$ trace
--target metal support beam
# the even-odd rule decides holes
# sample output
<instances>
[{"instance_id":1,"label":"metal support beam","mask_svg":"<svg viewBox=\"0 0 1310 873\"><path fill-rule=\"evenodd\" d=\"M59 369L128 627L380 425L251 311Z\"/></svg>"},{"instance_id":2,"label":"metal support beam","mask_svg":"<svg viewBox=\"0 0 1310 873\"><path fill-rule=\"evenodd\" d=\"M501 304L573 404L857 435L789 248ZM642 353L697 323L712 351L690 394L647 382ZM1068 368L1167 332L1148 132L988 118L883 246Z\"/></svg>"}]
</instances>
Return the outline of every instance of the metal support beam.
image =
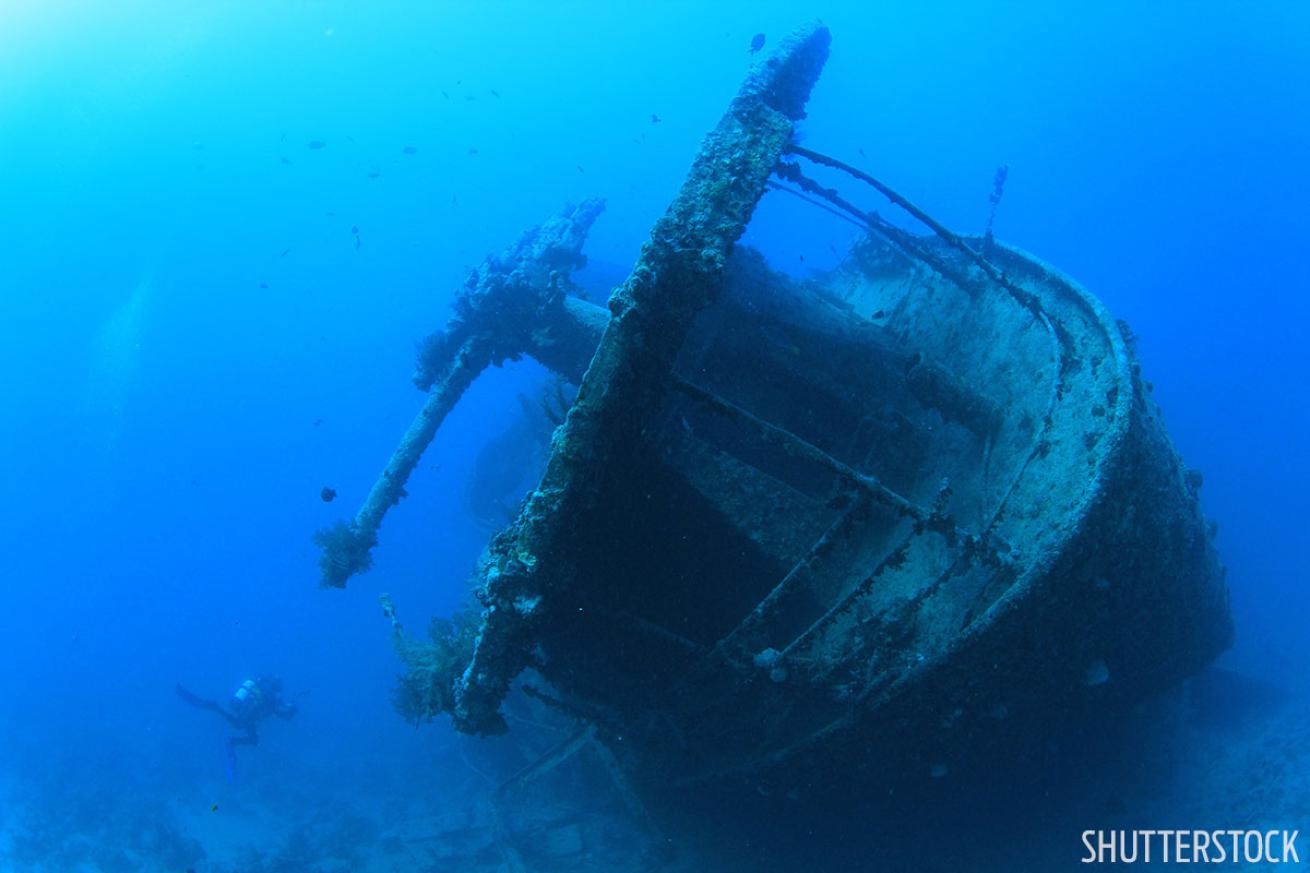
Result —
<instances>
[{"instance_id":1,"label":"metal support beam","mask_svg":"<svg viewBox=\"0 0 1310 873\"><path fill-rule=\"evenodd\" d=\"M604 209L604 201L593 199L568 207L527 233L503 252L489 257L474 271L454 302L455 315L445 328L424 341L414 382L429 395L352 521L338 523L315 534L323 553L319 561L323 586L343 588L351 576L368 570L380 527L387 512L405 496L406 483L446 417L479 374L489 365L528 355L573 382L580 381L608 320L606 310L569 294L569 271L585 263L581 251L590 227Z\"/></svg>"},{"instance_id":2,"label":"metal support beam","mask_svg":"<svg viewBox=\"0 0 1310 873\"><path fill-rule=\"evenodd\" d=\"M536 627L573 575L575 522L596 500L602 486L644 443L643 434L662 403L674 363L695 317L721 294L729 252L744 231L774 168L792 140L795 126L827 56L830 36L826 28L816 22L780 41L773 53L753 69L715 129L708 135L677 197L654 227L629 278L609 299L611 318L567 419L557 436L548 468L511 529L497 540L478 595L484 606L482 625L470 663L455 683L454 725L463 732L485 734L506 729L498 708L514 677L531 662Z\"/></svg>"}]
</instances>

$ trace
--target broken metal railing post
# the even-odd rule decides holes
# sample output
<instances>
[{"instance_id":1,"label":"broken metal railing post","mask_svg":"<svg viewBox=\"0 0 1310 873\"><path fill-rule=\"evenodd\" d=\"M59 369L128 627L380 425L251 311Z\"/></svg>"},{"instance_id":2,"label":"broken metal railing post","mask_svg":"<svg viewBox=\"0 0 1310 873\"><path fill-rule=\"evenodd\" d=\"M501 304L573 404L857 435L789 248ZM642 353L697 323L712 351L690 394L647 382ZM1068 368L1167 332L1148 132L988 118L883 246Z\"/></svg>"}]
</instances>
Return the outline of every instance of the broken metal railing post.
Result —
<instances>
[{"instance_id":1,"label":"broken metal railing post","mask_svg":"<svg viewBox=\"0 0 1310 873\"><path fill-rule=\"evenodd\" d=\"M604 308L570 295L569 272L586 262L581 252L588 231L605 206L602 200L592 199L565 210L526 234L504 252L483 261L454 302L455 316L445 329L424 342L414 382L429 395L351 522L339 522L316 533L315 541L324 551L319 561L323 586L344 588L350 577L368 569L380 526L388 510L406 496L405 485L443 421L478 375L490 365L528 355L571 381L580 381L609 317Z\"/></svg>"},{"instance_id":2,"label":"broken metal railing post","mask_svg":"<svg viewBox=\"0 0 1310 873\"><path fill-rule=\"evenodd\" d=\"M894 190L869 174L843 162L795 144L789 151L818 164L840 170L869 185L929 228L937 235L972 261L990 277L1026 305L1030 305L1035 299L1032 294L1011 284L996 266L966 244L960 237Z\"/></svg>"},{"instance_id":3,"label":"broken metal railing post","mask_svg":"<svg viewBox=\"0 0 1310 873\"><path fill-rule=\"evenodd\" d=\"M643 443L642 434L661 405L676 357L696 316L722 293L728 254L745 229L777 163L791 143L795 127L828 53L830 34L816 22L781 41L769 57L755 67L715 129L707 136L684 184L664 216L656 224L629 279L609 299L611 318L556 443L540 485L529 497L514 525L497 540L478 595L484 606L483 625L467 668L455 681L454 725L463 732L485 734L506 730L499 707L514 678L532 662L532 629L553 606L552 595L564 589L573 571L575 522L595 500L611 471Z\"/></svg>"}]
</instances>

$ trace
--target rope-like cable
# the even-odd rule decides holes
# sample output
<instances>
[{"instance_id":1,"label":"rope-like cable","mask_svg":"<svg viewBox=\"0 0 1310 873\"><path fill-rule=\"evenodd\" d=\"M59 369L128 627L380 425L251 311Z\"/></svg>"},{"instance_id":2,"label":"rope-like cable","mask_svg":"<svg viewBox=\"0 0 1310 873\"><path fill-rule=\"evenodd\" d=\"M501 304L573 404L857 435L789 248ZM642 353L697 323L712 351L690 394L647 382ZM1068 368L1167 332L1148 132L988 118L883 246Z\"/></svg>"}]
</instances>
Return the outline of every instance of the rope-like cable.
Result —
<instances>
[{"instance_id":1,"label":"rope-like cable","mask_svg":"<svg viewBox=\"0 0 1310 873\"><path fill-rule=\"evenodd\" d=\"M951 246L963 254L1026 308L1036 315L1042 310L1035 295L1020 288L1008 279L998 267L964 242L962 238L940 223L899 193L867 173L832 157L793 144L788 151L817 164L839 170L873 187L895 204L908 212ZM798 166L793 173L803 179Z\"/></svg>"}]
</instances>

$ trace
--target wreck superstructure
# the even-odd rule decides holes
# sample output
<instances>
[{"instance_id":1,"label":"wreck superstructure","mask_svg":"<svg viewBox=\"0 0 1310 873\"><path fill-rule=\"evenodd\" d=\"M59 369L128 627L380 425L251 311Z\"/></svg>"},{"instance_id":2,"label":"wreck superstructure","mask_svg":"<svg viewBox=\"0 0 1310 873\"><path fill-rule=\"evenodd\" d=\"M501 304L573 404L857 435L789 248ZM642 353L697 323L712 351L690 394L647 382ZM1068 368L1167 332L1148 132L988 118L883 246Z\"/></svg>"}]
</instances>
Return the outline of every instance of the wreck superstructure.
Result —
<instances>
[{"instance_id":1,"label":"wreck superstructure","mask_svg":"<svg viewBox=\"0 0 1310 873\"><path fill-rule=\"evenodd\" d=\"M533 694L575 717L639 785L737 785L796 793L946 771L991 748L1013 747L1079 710L1118 706L1183 679L1229 645L1232 631L1223 575L1191 476L1172 449L1133 355L1131 336L1079 285L1023 252L987 240L958 237L872 177L795 143L795 127L828 53L829 32L815 23L781 42L753 71L701 149L679 194L654 228L630 276L602 308L573 296L570 278L599 202L568 209L478 270L457 302L455 320L426 345L418 380L430 398L355 521L322 534L324 582L336 586L366 567L379 525L442 419L483 367L525 354L580 385L541 479L510 526L493 538L478 571L477 610L444 626L430 642L402 640L410 714L448 714L460 730L478 735L504 731L501 704L525 670L537 677ZM857 221L868 233L833 274L801 283L737 243L768 188L783 187ZM872 186L931 231L914 235L814 180L817 171Z\"/></svg>"}]
</instances>

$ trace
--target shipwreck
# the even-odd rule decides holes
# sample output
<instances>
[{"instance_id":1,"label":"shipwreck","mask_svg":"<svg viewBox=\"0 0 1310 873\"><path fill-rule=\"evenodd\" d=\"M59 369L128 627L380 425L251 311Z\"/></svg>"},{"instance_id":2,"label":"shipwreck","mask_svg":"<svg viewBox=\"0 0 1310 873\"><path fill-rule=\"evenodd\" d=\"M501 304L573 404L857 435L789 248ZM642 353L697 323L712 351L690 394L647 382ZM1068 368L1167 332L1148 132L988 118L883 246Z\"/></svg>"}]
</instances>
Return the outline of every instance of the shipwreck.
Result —
<instances>
[{"instance_id":1,"label":"shipwreck","mask_svg":"<svg viewBox=\"0 0 1310 873\"><path fill-rule=\"evenodd\" d=\"M1224 572L1198 498L1200 479L1175 453L1134 355L1133 336L1091 294L1050 266L994 239L956 235L873 176L798 143L795 129L829 52L829 31L815 23L786 38L756 64L698 155L627 279L602 307L579 296L571 277L602 203L592 200L566 209L478 268L457 296L452 321L423 344L415 380L428 398L357 516L321 533L323 583L337 587L368 567L382 521L447 413L484 368L527 355L578 387L537 486L524 498L515 520L492 538L474 576L475 603L422 639L407 637L387 604L408 669L398 694L411 717L448 716L460 731L486 736L507 730L502 708L523 675L534 698L568 715L640 794L712 786L801 795L898 779L930 779L1039 737L1062 719L1129 704L1184 680L1231 644L1232 628ZM859 225L861 237L837 270L804 282L771 268L761 254L737 244L759 200L779 188ZM859 208L854 192L873 192L899 219Z\"/></svg>"}]
</instances>

